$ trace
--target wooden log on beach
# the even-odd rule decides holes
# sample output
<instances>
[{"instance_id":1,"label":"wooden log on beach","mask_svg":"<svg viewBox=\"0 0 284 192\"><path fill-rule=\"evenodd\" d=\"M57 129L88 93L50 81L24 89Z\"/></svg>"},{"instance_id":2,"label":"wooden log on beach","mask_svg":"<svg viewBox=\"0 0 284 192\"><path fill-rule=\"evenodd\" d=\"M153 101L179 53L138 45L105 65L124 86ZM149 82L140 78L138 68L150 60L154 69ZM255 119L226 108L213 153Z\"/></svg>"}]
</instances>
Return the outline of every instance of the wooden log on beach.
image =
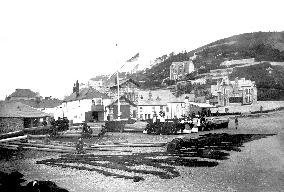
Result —
<instances>
[{"instance_id":1,"label":"wooden log on beach","mask_svg":"<svg viewBox=\"0 0 284 192\"><path fill-rule=\"evenodd\" d=\"M0 143L7 142L15 141L20 140L27 139L28 136L26 135L22 136L14 137L3 139L0 140Z\"/></svg>"},{"instance_id":2,"label":"wooden log on beach","mask_svg":"<svg viewBox=\"0 0 284 192\"><path fill-rule=\"evenodd\" d=\"M68 150L72 150L76 148L74 147L62 146L56 145L52 145L40 144L28 143L12 142L10 144L25 146L30 147L44 148L57 149Z\"/></svg>"},{"instance_id":3,"label":"wooden log on beach","mask_svg":"<svg viewBox=\"0 0 284 192\"><path fill-rule=\"evenodd\" d=\"M94 145L89 146L92 148L105 148L126 147L161 147L166 145L166 143L118 143L120 144L116 144L102 145L100 144Z\"/></svg>"},{"instance_id":4,"label":"wooden log on beach","mask_svg":"<svg viewBox=\"0 0 284 192\"><path fill-rule=\"evenodd\" d=\"M23 136L24 134L25 133L21 130L17 131L11 132L0 134L0 139L6 139L7 138L19 136Z\"/></svg>"},{"instance_id":5,"label":"wooden log on beach","mask_svg":"<svg viewBox=\"0 0 284 192\"><path fill-rule=\"evenodd\" d=\"M45 138L50 135L28 135L28 138L31 139L36 139Z\"/></svg>"}]
</instances>

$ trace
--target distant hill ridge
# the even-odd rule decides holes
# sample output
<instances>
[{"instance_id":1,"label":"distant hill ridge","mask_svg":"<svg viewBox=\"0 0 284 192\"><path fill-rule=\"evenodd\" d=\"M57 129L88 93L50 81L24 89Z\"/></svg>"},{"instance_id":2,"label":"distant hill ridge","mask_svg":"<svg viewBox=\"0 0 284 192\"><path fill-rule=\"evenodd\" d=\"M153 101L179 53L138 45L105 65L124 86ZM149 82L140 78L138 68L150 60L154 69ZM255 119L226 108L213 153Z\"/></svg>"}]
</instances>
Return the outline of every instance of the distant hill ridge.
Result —
<instances>
[{"instance_id":1,"label":"distant hill ridge","mask_svg":"<svg viewBox=\"0 0 284 192\"><path fill-rule=\"evenodd\" d=\"M186 61L194 57L193 63L195 64L195 68L199 69L202 67L205 72L215 69L224 68L224 66L220 66L221 63L225 61L234 60L254 58L256 62L259 61L284 62L284 32L256 32L252 33L245 33L218 40L188 52L185 51L181 53L170 53L172 54L162 56L164 60L148 69L136 73L128 76L143 83L141 87L146 89L153 88L160 88L163 80L168 77L170 73L169 69L172 62ZM257 65L252 67L248 66L236 70L232 76L232 78L238 75L256 81L257 86L264 88L268 88L272 86L277 89L284 90L284 74L283 65L272 65L267 63L262 66ZM266 70L270 66L273 70L272 75L269 75ZM255 73L263 74L265 76L261 76ZM254 70L259 68L259 70Z\"/></svg>"}]
</instances>

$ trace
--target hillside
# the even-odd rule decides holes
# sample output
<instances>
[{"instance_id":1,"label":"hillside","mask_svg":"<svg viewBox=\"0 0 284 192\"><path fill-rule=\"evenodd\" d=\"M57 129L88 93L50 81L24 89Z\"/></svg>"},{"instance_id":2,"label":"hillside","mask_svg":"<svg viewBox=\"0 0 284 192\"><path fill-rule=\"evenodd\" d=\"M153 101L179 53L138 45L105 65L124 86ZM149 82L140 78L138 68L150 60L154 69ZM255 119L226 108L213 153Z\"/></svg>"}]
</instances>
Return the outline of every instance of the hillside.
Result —
<instances>
[{"instance_id":1,"label":"hillside","mask_svg":"<svg viewBox=\"0 0 284 192\"><path fill-rule=\"evenodd\" d=\"M195 59L193 60L195 67L199 69L202 66L206 68L202 71L207 71L220 68L220 63L226 60L233 60L249 58L255 58L256 61L269 61L280 62L284 61L284 32L257 32L255 33L247 33L233 36L228 38L222 39L188 52L173 54L169 55L166 60L154 66L150 69L144 72L140 72L139 75L134 75L140 80L145 81L144 86L146 88L156 87L159 86L163 79L169 77L169 69L172 62L178 61L182 61L187 60L195 54ZM249 76L254 74L257 71L252 71L246 75L250 80ZM257 83L262 81L261 78L254 79ZM279 67L274 67L276 71L280 70ZM284 86L281 85L281 88L284 89Z\"/></svg>"},{"instance_id":2,"label":"hillside","mask_svg":"<svg viewBox=\"0 0 284 192\"><path fill-rule=\"evenodd\" d=\"M163 80L169 77L170 72L169 69L172 62L184 61L193 58L193 63L200 73L207 72L212 69L225 68L219 65L224 61L251 58L255 58L255 61L269 61L262 65L252 66L250 67L236 68L230 78L239 77L239 78L244 77L256 81L257 87L266 91L262 92L260 89L261 94L264 93L264 97L260 96L260 98L265 100L269 99L269 94L266 92L272 89L281 91L284 90L284 68L283 64L278 66L269 64L269 62L284 62L284 32L256 32L254 33L246 33L222 39L216 41L198 48L189 52L176 53L171 53L168 55L163 55L160 63L158 63L150 68L128 76L142 83L141 87L146 89L153 88L160 88ZM273 71L272 75L268 76L267 67L271 67ZM275 99L279 99L276 93ZM284 94L281 96L284 100Z\"/></svg>"}]
</instances>

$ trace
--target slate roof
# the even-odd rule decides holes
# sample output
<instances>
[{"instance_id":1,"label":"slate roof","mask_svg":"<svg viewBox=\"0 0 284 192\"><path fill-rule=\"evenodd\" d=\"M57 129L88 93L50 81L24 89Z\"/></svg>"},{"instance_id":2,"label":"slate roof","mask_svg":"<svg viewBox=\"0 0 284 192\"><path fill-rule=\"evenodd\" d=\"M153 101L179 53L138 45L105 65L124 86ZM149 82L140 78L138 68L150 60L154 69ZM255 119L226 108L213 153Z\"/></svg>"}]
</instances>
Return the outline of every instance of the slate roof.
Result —
<instances>
[{"instance_id":1,"label":"slate roof","mask_svg":"<svg viewBox=\"0 0 284 192\"><path fill-rule=\"evenodd\" d=\"M10 117L29 118L37 118L50 116L49 114L42 112L34 108L19 102L11 101L7 101L3 102L0 102L0 117Z\"/></svg>"},{"instance_id":2,"label":"slate roof","mask_svg":"<svg viewBox=\"0 0 284 192\"><path fill-rule=\"evenodd\" d=\"M8 99L12 97L20 97L33 98L37 97L37 94L29 89L16 89L15 92L13 92L10 96L9 94Z\"/></svg>"},{"instance_id":3,"label":"slate roof","mask_svg":"<svg viewBox=\"0 0 284 192\"><path fill-rule=\"evenodd\" d=\"M140 87L139 83L130 78L131 79L127 79L121 80L119 82L120 87L121 86L126 83L128 82L132 83L138 87ZM110 87L109 85L110 89L117 89L117 84L113 84L115 83L111 84Z\"/></svg>"},{"instance_id":4,"label":"slate roof","mask_svg":"<svg viewBox=\"0 0 284 192\"><path fill-rule=\"evenodd\" d=\"M176 97L170 90L166 89L158 89L160 90L143 91L139 91L138 100L138 105L156 106L159 105L159 106L163 105L167 105L167 103L180 103L184 102L186 97L190 98L188 99L190 100L194 100L194 95L192 94L185 94L179 97ZM151 100L149 97L149 92L151 92Z\"/></svg>"},{"instance_id":5,"label":"slate roof","mask_svg":"<svg viewBox=\"0 0 284 192\"><path fill-rule=\"evenodd\" d=\"M100 98L105 99L109 99L109 97L105 94L102 93L98 91L93 88L84 88L79 91L79 95L77 97L76 93L73 93L65 98L64 101L65 102L79 100L87 99Z\"/></svg>"},{"instance_id":6,"label":"slate roof","mask_svg":"<svg viewBox=\"0 0 284 192\"><path fill-rule=\"evenodd\" d=\"M121 95L120 100L125 100L127 102L131 105L136 107L137 105L133 102L128 99L124 96L122 96ZM114 100L111 104L107 105L110 106L114 104L115 103L117 103L118 99Z\"/></svg>"},{"instance_id":7,"label":"slate roof","mask_svg":"<svg viewBox=\"0 0 284 192\"><path fill-rule=\"evenodd\" d=\"M17 101L29 106L30 106L34 108L53 108L58 106L62 104L62 101L57 99L47 99L37 100L31 99L33 100L17 100Z\"/></svg>"}]
</instances>

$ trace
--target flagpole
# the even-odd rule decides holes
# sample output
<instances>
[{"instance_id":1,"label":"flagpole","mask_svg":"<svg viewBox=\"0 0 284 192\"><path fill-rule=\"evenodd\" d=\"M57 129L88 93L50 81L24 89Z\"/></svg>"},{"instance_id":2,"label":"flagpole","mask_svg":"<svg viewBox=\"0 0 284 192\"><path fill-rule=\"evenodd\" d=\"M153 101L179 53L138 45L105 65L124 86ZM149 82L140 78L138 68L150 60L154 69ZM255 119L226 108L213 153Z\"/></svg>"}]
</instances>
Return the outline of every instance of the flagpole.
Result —
<instances>
[{"instance_id":1,"label":"flagpole","mask_svg":"<svg viewBox=\"0 0 284 192\"><path fill-rule=\"evenodd\" d=\"M118 115L117 113L118 117L118 122L120 119L120 95L119 97L120 93L119 88L120 90L119 85L119 71L117 71L117 88L118 92L117 90L118 95L116 96L118 96L117 100L118 110Z\"/></svg>"},{"instance_id":2,"label":"flagpole","mask_svg":"<svg viewBox=\"0 0 284 192\"><path fill-rule=\"evenodd\" d=\"M117 103L118 109L117 116L117 120L120 121L120 94L119 79L119 68L117 71ZM118 45L116 42L116 49L117 47L116 51L117 53L117 58L115 59L117 59L116 63L117 61L117 67L118 65Z\"/></svg>"}]
</instances>

